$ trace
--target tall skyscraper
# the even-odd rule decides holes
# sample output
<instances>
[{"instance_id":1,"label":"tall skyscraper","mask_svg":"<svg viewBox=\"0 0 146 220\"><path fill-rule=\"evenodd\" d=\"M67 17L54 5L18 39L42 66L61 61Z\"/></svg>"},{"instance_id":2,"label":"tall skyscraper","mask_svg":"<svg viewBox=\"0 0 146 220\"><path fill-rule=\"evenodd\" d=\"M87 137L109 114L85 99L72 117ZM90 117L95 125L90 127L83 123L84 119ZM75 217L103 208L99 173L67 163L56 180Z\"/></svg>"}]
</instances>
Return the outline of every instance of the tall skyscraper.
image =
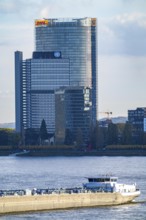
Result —
<instances>
[{"instance_id":1,"label":"tall skyscraper","mask_svg":"<svg viewBox=\"0 0 146 220\"><path fill-rule=\"evenodd\" d=\"M63 99L57 98L59 93L55 91L64 91L64 98L63 105L59 106L65 106L65 111L63 111L64 117L65 129L70 129L73 131L77 131L77 126L87 133L91 124L96 124L97 108L97 79L96 36L96 18L81 18L77 19L51 19L35 20L35 43L36 47L34 52L32 58L24 60L22 52L15 52L15 60L16 104L16 131L20 132L24 129L31 128L39 129L42 119L45 119L47 126L48 133L55 133L56 129L55 127L60 128L59 122L55 122L56 118L59 118L54 114L59 114L58 109L55 109ZM55 101L59 100L59 103Z\"/></svg>"},{"instance_id":2,"label":"tall skyscraper","mask_svg":"<svg viewBox=\"0 0 146 220\"><path fill-rule=\"evenodd\" d=\"M54 19L36 20L35 23L35 31L36 51L58 51L58 50L62 52L62 57L70 59L70 86L84 86L92 88L92 121L94 125L96 123L97 113L97 59L96 55L97 39L97 22L96 18L90 18L68 19L60 19L52 18Z\"/></svg>"}]
</instances>

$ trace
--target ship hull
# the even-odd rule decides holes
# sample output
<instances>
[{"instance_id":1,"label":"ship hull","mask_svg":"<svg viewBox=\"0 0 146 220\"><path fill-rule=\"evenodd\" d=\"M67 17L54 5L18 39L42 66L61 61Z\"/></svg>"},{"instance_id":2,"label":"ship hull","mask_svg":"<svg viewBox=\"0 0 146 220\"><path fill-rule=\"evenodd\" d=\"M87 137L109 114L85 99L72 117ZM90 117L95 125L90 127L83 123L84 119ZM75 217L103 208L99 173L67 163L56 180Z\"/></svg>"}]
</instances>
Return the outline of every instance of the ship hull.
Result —
<instances>
[{"instance_id":1,"label":"ship hull","mask_svg":"<svg viewBox=\"0 0 146 220\"><path fill-rule=\"evenodd\" d=\"M135 197L139 196L140 193L137 191L138 192L122 194L120 193L104 193L106 192L100 193L75 193L69 194L65 193L59 194L39 195L29 196L10 196L0 197L0 214L9 213L25 212L32 211L41 211L45 210L64 209L70 208L87 207L102 206L113 205L118 205L131 202L131 201L135 199Z\"/></svg>"}]
</instances>

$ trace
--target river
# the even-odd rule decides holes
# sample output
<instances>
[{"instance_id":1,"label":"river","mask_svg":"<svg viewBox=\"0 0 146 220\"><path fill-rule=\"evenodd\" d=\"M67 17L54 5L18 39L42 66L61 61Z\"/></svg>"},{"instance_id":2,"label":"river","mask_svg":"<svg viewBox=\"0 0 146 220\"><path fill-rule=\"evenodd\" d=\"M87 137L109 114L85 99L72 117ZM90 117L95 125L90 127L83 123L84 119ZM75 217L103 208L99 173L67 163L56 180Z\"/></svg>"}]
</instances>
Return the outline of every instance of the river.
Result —
<instances>
[{"instance_id":1,"label":"river","mask_svg":"<svg viewBox=\"0 0 146 220\"><path fill-rule=\"evenodd\" d=\"M146 157L42 157L8 157L0 157L0 189L12 189L41 188L76 187L74 186L80 187L86 180L84 177L106 174L111 174L119 177L119 182L128 183L134 183L136 182L141 191L141 196L136 199L135 203L117 206L87 208L83 208L63 210L47 211L31 213L7 215L0 216L0 220L15 220L19 219L40 220L40 219L47 220L98 220L107 220L145 220L146 218Z\"/></svg>"}]
</instances>

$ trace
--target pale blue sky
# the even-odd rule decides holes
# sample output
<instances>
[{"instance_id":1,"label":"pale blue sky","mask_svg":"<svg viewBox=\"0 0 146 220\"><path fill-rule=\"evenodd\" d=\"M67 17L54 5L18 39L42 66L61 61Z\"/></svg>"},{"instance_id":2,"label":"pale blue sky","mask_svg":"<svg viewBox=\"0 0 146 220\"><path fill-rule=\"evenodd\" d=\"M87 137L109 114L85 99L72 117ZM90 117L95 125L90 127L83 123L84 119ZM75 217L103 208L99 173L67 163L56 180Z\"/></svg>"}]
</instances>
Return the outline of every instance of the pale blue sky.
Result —
<instances>
[{"instance_id":1,"label":"pale blue sky","mask_svg":"<svg viewBox=\"0 0 146 220\"><path fill-rule=\"evenodd\" d=\"M0 0L0 50L1 54L0 65L0 123L7 122L11 122L15 121L15 103L14 80L14 51L19 50L24 52L24 58L29 58L34 48L34 19L54 17L58 18L67 17L98 17L98 82L99 112L112 111L114 116L127 116L127 109L134 109L137 107L146 107L146 0L73 0L28 0ZM104 117L105 115L100 114L99 117Z\"/></svg>"}]
</instances>

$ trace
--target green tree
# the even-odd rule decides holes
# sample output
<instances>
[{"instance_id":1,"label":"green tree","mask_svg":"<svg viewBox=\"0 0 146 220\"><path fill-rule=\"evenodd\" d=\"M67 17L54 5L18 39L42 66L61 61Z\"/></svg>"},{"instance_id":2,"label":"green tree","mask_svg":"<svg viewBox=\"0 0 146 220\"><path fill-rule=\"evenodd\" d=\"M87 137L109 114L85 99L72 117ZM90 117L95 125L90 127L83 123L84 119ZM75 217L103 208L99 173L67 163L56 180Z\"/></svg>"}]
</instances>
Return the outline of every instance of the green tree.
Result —
<instances>
[{"instance_id":1,"label":"green tree","mask_svg":"<svg viewBox=\"0 0 146 220\"><path fill-rule=\"evenodd\" d=\"M143 132L143 144L146 145L146 132Z\"/></svg>"},{"instance_id":2,"label":"green tree","mask_svg":"<svg viewBox=\"0 0 146 220\"><path fill-rule=\"evenodd\" d=\"M8 145L8 132L7 134L6 129L0 129L0 143L1 147L3 145Z\"/></svg>"},{"instance_id":3,"label":"green tree","mask_svg":"<svg viewBox=\"0 0 146 220\"><path fill-rule=\"evenodd\" d=\"M126 122L123 132L123 139L122 137L123 141L122 140L123 144L127 145L132 144L132 128L131 124L127 123Z\"/></svg>"},{"instance_id":4,"label":"green tree","mask_svg":"<svg viewBox=\"0 0 146 220\"><path fill-rule=\"evenodd\" d=\"M39 134L38 130L37 130L33 128L29 128L25 130L25 145L37 145L38 144Z\"/></svg>"},{"instance_id":5,"label":"green tree","mask_svg":"<svg viewBox=\"0 0 146 220\"><path fill-rule=\"evenodd\" d=\"M80 148L83 146L83 136L82 129L80 128L77 129L76 138L76 145L79 149Z\"/></svg>"},{"instance_id":6,"label":"green tree","mask_svg":"<svg viewBox=\"0 0 146 220\"><path fill-rule=\"evenodd\" d=\"M90 128L89 134L90 132L89 137L90 140L89 143L91 149L96 148L97 140L97 127L98 125L95 126L91 125Z\"/></svg>"},{"instance_id":7,"label":"green tree","mask_svg":"<svg viewBox=\"0 0 146 220\"><path fill-rule=\"evenodd\" d=\"M105 127L100 126L98 121L97 120L96 126L91 126L90 129L90 137L89 146L93 149L100 148L104 147L107 143L107 128Z\"/></svg>"},{"instance_id":8,"label":"green tree","mask_svg":"<svg viewBox=\"0 0 146 220\"><path fill-rule=\"evenodd\" d=\"M97 139L97 148L101 148L107 145L107 141L108 131L107 127L99 127L98 125Z\"/></svg>"},{"instance_id":9,"label":"green tree","mask_svg":"<svg viewBox=\"0 0 146 220\"><path fill-rule=\"evenodd\" d=\"M11 145L10 138L14 133L14 130L12 129L0 128L0 143L1 147L3 145Z\"/></svg>"},{"instance_id":10,"label":"green tree","mask_svg":"<svg viewBox=\"0 0 146 220\"><path fill-rule=\"evenodd\" d=\"M20 145L21 139L21 134L20 133L12 132L10 134L9 132L8 140L8 144L14 147L18 147Z\"/></svg>"},{"instance_id":11,"label":"green tree","mask_svg":"<svg viewBox=\"0 0 146 220\"><path fill-rule=\"evenodd\" d=\"M125 123L117 123L119 124L115 124L117 125L118 133L118 144L123 144L123 134L125 126Z\"/></svg>"},{"instance_id":12,"label":"green tree","mask_svg":"<svg viewBox=\"0 0 146 220\"><path fill-rule=\"evenodd\" d=\"M119 143L118 142L118 132L117 125L112 123L109 123L108 128L108 144L110 145Z\"/></svg>"},{"instance_id":13,"label":"green tree","mask_svg":"<svg viewBox=\"0 0 146 220\"><path fill-rule=\"evenodd\" d=\"M71 130L67 128L65 132L65 137L64 144L69 145L73 144L73 136Z\"/></svg>"},{"instance_id":14,"label":"green tree","mask_svg":"<svg viewBox=\"0 0 146 220\"><path fill-rule=\"evenodd\" d=\"M48 135L46 123L44 119L43 119L41 123L40 130L40 139L42 144L42 141L46 140L48 137Z\"/></svg>"}]
</instances>

